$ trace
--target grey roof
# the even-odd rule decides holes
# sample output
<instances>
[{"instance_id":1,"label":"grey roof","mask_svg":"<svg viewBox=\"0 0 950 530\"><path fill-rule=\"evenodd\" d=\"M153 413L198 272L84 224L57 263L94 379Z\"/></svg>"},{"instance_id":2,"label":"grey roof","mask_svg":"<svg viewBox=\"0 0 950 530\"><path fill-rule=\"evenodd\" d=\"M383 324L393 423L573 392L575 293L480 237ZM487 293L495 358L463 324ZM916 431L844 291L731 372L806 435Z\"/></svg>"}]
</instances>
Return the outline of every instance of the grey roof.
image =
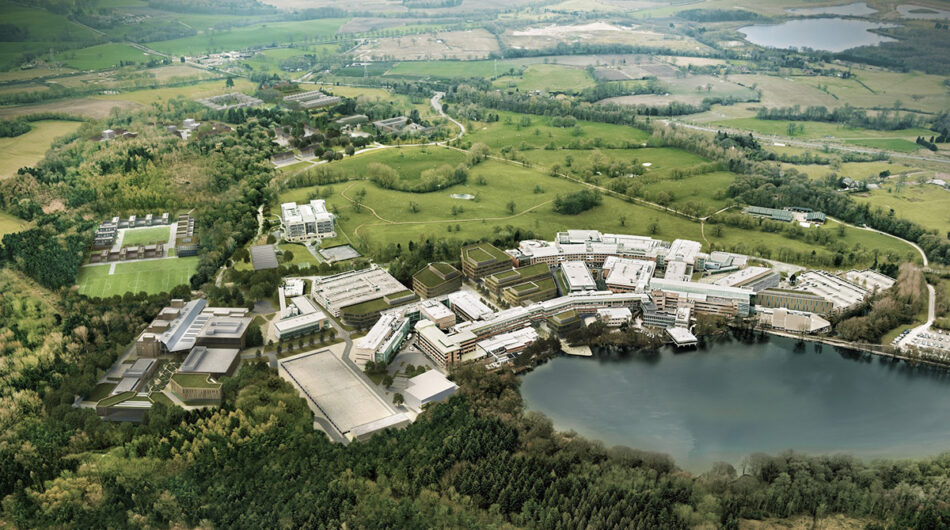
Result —
<instances>
[{"instance_id":1,"label":"grey roof","mask_svg":"<svg viewBox=\"0 0 950 530\"><path fill-rule=\"evenodd\" d=\"M177 370L182 373L199 373L222 374L227 373L239 353L239 349L221 348L207 348L203 346L195 346Z\"/></svg>"},{"instance_id":2,"label":"grey roof","mask_svg":"<svg viewBox=\"0 0 950 530\"><path fill-rule=\"evenodd\" d=\"M277 257L273 245L260 245L256 246L252 246L250 250L254 270L274 269L278 267Z\"/></svg>"},{"instance_id":3,"label":"grey roof","mask_svg":"<svg viewBox=\"0 0 950 530\"><path fill-rule=\"evenodd\" d=\"M125 371L123 377L129 377L140 378L145 376L156 362L156 359L152 358L142 358L137 360L134 364Z\"/></svg>"}]
</instances>

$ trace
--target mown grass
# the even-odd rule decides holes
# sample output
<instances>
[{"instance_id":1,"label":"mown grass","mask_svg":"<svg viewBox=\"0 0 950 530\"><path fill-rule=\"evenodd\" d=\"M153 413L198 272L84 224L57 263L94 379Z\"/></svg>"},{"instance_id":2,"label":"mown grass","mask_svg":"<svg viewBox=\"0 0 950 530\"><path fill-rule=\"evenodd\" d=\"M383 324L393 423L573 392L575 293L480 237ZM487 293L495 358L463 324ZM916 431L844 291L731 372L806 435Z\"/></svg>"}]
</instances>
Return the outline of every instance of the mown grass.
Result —
<instances>
[{"instance_id":1,"label":"mown grass","mask_svg":"<svg viewBox=\"0 0 950 530\"><path fill-rule=\"evenodd\" d=\"M151 294L166 292L179 285L185 285L198 266L198 257L187 257L115 264L115 274L109 275L110 264L81 267L77 281L80 293L92 297L107 297L115 295L122 295L128 292L136 293L143 292Z\"/></svg>"},{"instance_id":2,"label":"mown grass","mask_svg":"<svg viewBox=\"0 0 950 530\"><path fill-rule=\"evenodd\" d=\"M584 69L550 64L535 64L527 67L520 76L503 76L494 81L494 86L502 88L515 87L523 91L533 91L566 92L573 93L594 86L595 82Z\"/></svg>"},{"instance_id":3,"label":"mown grass","mask_svg":"<svg viewBox=\"0 0 950 530\"><path fill-rule=\"evenodd\" d=\"M75 50L68 50L55 55L55 59L71 67L82 70L97 70L117 67L123 62L147 63L150 59L160 59L160 57L148 54L125 44L113 43L108 43Z\"/></svg>"},{"instance_id":4,"label":"mown grass","mask_svg":"<svg viewBox=\"0 0 950 530\"><path fill-rule=\"evenodd\" d=\"M465 153L448 148L432 146L410 147L382 149L362 154L336 162L334 166L348 171L356 178L362 177L366 172L366 167L373 163L378 163L387 165L398 171L402 179L410 181L419 179L421 173L427 169L435 168L446 164L454 168L465 161L467 157Z\"/></svg>"},{"instance_id":5,"label":"mown grass","mask_svg":"<svg viewBox=\"0 0 950 530\"><path fill-rule=\"evenodd\" d=\"M162 226L160 227L134 229L125 231L123 235L122 242L122 246L133 246L160 243L165 244L169 241L171 226Z\"/></svg>"},{"instance_id":6,"label":"mown grass","mask_svg":"<svg viewBox=\"0 0 950 530\"><path fill-rule=\"evenodd\" d=\"M768 135L787 136L789 123L803 127L804 131L795 133L795 138L819 139L826 137L846 140L850 139L854 140L901 139L913 138L924 135L929 136L934 132L920 128L905 129L889 131L847 127L843 125L823 122L770 120L763 120L755 118L739 118L716 121L718 125L731 128L747 130Z\"/></svg>"},{"instance_id":7,"label":"mown grass","mask_svg":"<svg viewBox=\"0 0 950 530\"><path fill-rule=\"evenodd\" d=\"M901 191L896 192L896 182L887 182L881 190L874 190L866 194L855 196L855 200L868 203L873 206L882 208L886 211L894 210L895 216L913 221L929 229L934 229L944 235L950 232L950 192L938 186L929 184L921 185L905 185Z\"/></svg>"},{"instance_id":8,"label":"mown grass","mask_svg":"<svg viewBox=\"0 0 950 530\"><path fill-rule=\"evenodd\" d=\"M620 146L630 142L640 143L645 142L648 136L645 132L628 126L591 122L577 121L579 132L575 133L573 128L555 127L551 125L552 119L548 117L521 114L498 111L499 122L472 122L470 131L464 138L472 143L483 142L495 151L509 146L520 150L522 145L540 149L550 144L563 147L575 140L579 141L600 139L603 146ZM529 124L525 126L520 125L521 121L527 115Z\"/></svg>"},{"instance_id":9,"label":"mown grass","mask_svg":"<svg viewBox=\"0 0 950 530\"><path fill-rule=\"evenodd\" d=\"M905 153L915 152L921 148L914 142L904 139L898 139L870 139L846 140L846 143L856 145L899 152L907 152Z\"/></svg>"}]
</instances>

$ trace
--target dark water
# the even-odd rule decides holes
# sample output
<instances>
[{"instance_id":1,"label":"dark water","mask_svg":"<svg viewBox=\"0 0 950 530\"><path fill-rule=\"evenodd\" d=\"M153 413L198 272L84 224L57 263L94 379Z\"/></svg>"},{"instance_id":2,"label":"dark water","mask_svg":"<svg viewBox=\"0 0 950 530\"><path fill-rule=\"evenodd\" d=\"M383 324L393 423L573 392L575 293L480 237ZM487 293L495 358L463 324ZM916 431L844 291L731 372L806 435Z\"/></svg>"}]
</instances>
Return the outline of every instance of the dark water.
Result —
<instances>
[{"instance_id":1,"label":"dark water","mask_svg":"<svg viewBox=\"0 0 950 530\"><path fill-rule=\"evenodd\" d=\"M607 443L667 453L682 467L694 471L705 471L716 460L737 464L754 452L776 453L788 449L814 454L849 453L862 458L904 458L934 455L950 449L950 371L917 367L865 355L841 353L835 348L774 338L767 342L751 344L731 342L685 353L663 352L654 360L559 357L523 377L522 392L529 409L541 411L552 419L558 430L572 430Z\"/></svg>"},{"instance_id":2,"label":"dark water","mask_svg":"<svg viewBox=\"0 0 950 530\"><path fill-rule=\"evenodd\" d=\"M868 31L875 28L888 27L888 25L860 20L833 18L817 18L811 19L792 20L776 25L758 25L742 27L738 31L746 35L747 40L760 46L778 48L807 48L836 52L860 46L877 44L894 40Z\"/></svg>"}]
</instances>

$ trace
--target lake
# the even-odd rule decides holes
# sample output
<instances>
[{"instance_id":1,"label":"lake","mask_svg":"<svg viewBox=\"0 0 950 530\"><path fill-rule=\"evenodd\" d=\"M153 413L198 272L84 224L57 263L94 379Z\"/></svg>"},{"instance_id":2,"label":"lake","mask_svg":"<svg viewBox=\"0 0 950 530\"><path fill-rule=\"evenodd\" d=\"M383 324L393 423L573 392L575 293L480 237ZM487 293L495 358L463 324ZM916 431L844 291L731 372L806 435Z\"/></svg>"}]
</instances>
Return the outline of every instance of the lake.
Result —
<instances>
[{"instance_id":1,"label":"lake","mask_svg":"<svg viewBox=\"0 0 950 530\"><path fill-rule=\"evenodd\" d=\"M656 359L644 360L632 357L618 359L559 357L524 376L521 389L528 409L540 411L552 419L557 430L574 430L589 438L602 440L606 445L622 445L670 454L679 466L694 472L706 471L717 460L737 465L754 452L776 453L789 449L811 454L848 453L863 458L911 458L934 455L950 449L950 372L898 362L809 343L798 345L791 339L771 338L766 342L717 344L706 349L681 353L662 351Z\"/></svg>"},{"instance_id":2,"label":"lake","mask_svg":"<svg viewBox=\"0 0 950 530\"><path fill-rule=\"evenodd\" d=\"M892 27L891 25L860 20L833 18L796 19L775 25L758 25L742 27L738 30L745 35L748 41L761 46L777 48L808 48L836 52L860 46L877 44L895 40L890 38L872 33L867 30L885 27Z\"/></svg>"}]
</instances>

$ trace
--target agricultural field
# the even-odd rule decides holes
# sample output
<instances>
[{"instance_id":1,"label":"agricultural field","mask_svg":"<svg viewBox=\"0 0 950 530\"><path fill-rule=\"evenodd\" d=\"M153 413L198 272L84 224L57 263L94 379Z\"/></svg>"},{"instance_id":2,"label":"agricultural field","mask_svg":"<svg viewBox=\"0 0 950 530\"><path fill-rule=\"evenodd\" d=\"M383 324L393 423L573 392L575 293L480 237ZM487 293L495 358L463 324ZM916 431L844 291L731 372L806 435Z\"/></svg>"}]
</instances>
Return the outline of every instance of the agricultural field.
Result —
<instances>
[{"instance_id":1,"label":"agricultural field","mask_svg":"<svg viewBox=\"0 0 950 530\"><path fill-rule=\"evenodd\" d=\"M166 292L179 285L186 285L197 267L198 257L187 257L185 258L173 258L133 262L106 264L81 267L77 281L79 293L91 297L109 297L115 295L122 295L128 292L145 292L151 294ZM114 265L114 274L109 273Z\"/></svg>"},{"instance_id":2,"label":"agricultural field","mask_svg":"<svg viewBox=\"0 0 950 530\"><path fill-rule=\"evenodd\" d=\"M256 88L256 84L241 78L235 78L233 88L225 87L225 80L209 80L190 85L177 87L167 87L132 91L111 95L96 95L93 99L111 102L125 102L144 106L156 101L173 99L177 97L183 97L187 99L196 99L233 92L240 92L252 94Z\"/></svg>"},{"instance_id":3,"label":"agricultural field","mask_svg":"<svg viewBox=\"0 0 950 530\"><path fill-rule=\"evenodd\" d=\"M73 68L81 70L96 70L119 67L120 62L127 62L145 63L153 59L161 59L161 57L149 54L125 44L108 43L75 50L61 52L55 55L55 60Z\"/></svg>"},{"instance_id":4,"label":"agricultural field","mask_svg":"<svg viewBox=\"0 0 950 530\"><path fill-rule=\"evenodd\" d=\"M897 138L891 139L848 139L845 143L860 146L905 153L913 153L920 149L920 146L909 140Z\"/></svg>"},{"instance_id":5,"label":"agricultural field","mask_svg":"<svg viewBox=\"0 0 950 530\"><path fill-rule=\"evenodd\" d=\"M749 130L760 134L780 136L788 136L789 127L790 123L802 128L794 134L793 138L811 139L834 138L842 140L853 140L857 142L871 140L908 140L911 145L917 136L929 136L935 133L926 129L917 128L888 131L848 127L840 124L823 122L771 120L763 120L755 118L740 118L720 120L716 122L719 126L736 129ZM903 145L897 143L893 145Z\"/></svg>"},{"instance_id":6,"label":"agricultural field","mask_svg":"<svg viewBox=\"0 0 950 530\"><path fill-rule=\"evenodd\" d=\"M950 230L950 192L938 186L930 184L919 185L908 183L898 192L896 179L891 179L878 190L874 190L866 194L856 195L855 200L888 210L893 209L896 216L915 222L926 228L936 230L941 234L947 234Z\"/></svg>"},{"instance_id":7,"label":"agricultural field","mask_svg":"<svg viewBox=\"0 0 950 530\"><path fill-rule=\"evenodd\" d=\"M820 179L833 174L862 181L877 180L882 172L888 171L893 175L912 173L921 170L917 166L904 164L898 161L886 161L841 163L836 166L830 165L808 164L781 164L785 168L793 168L813 179ZM818 156L825 156L823 152Z\"/></svg>"},{"instance_id":8,"label":"agricultural field","mask_svg":"<svg viewBox=\"0 0 950 530\"><path fill-rule=\"evenodd\" d=\"M594 44L619 44L624 45L660 47L675 50L710 51L709 47L692 38L673 33L663 33L638 26L634 28L601 22L582 24L543 24L526 28L507 30L501 37L507 46L522 49L540 49L553 48L559 44L570 44L580 42Z\"/></svg>"},{"instance_id":9,"label":"agricultural field","mask_svg":"<svg viewBox=\"0 0 950 530\"><path fill-rule=\"evenodd\" d=\"M23 135L9 138L0 138L0 180L8 178L16 174L17 170L23 167L34 165L41 160L49 147L56 138L75 132L79 129L81 122L71 121L39 121L31 123L32 129Z\"/></svg>"},{"instance_id":10,"label":"agricultural field","mask_svg":"<svg viewBox=\"0 0 950 530\"><path fill-rule=\"evenodd\" d=\"M365 61L391 60L406 61L449 59L486 59L490 53L499 51L498 43L494 36L484 29L462 31L442 32L435 34L423 34L400 37L393 37L376 39L360 46L353 53L358 60Z\"/></svg>"},{"instance_id":11,"label":"agricultural field","mask_svg":"<svg viewBox=\"0 0 950 530\"><path fill-rule=\"evenodd\" d=\"M314 20L287 22L278 22L238 27L217 31L210 31L191 37L149 43L149 47L168 54L193 56L211 52L221 52L257 46L268 46L281 44L304 43L323 41L331 41L345 19L319 19Z\"/></svg>"},{"instance_id":12,"label":"agricultural field","mask_svg":"<svg viewBox=\"0 0 950 530\"><path fill-rule=\"evenodd\" d=\"M132 109L140 106L140 104L110 96L96 96L70 99L45 103L0 107L0 119L9 119L14 117L47 112L62 112L84 117L99 119L104 119L110 116L113 108L124 110Z\"/></svg>"},{"instance_id":13,"label":"agricultural field","mask_svg":"<svg viewBox=\"0 0 950 530\"><path fill-rule=\"evenodd\" d=\"M502 76L494 81L494 86L501 88L517 88L522 91L541 91L573 93L596 85L586 70L579 68L547 64L535 64L527 67L520 76Z\"/></svg>"},{"instance_id":14,"label":"agricultural field","mask_svg":"<svg viewBox=\"0 0 950 530\"><path fill-rule=\"evenodd\" d=\"M105 40L91 30L73 23L65 16L52 13L52 12L3 0L0 5L3 15L3 22L23 29L26 33L26 40L0 42L0 70L7 70L17 65L24 53L49 54L51 48L55 51L80 48L101 43Z\"/></svg>"},{"instance_id":15,"label":"agricultural field","mask_svg":"<svg viewBox=\"0 0 950 530\"><path fill-rule=\"evenodd\" d=\"M498 111L499 122L472 122L465 139L473 143L483 142L495 151L509 146L521 150L522 143L530 148L542 149L549 144L564 147L574 140L580 141L601 139L604 146L621 146L629 142L644 143L648 136L646 132L628 126L578 121L579 134L573 128L553 127L551 117L537 116ZM521 125L522 119L528 117L528 125Z\"/></svg>"}]
</instances>

